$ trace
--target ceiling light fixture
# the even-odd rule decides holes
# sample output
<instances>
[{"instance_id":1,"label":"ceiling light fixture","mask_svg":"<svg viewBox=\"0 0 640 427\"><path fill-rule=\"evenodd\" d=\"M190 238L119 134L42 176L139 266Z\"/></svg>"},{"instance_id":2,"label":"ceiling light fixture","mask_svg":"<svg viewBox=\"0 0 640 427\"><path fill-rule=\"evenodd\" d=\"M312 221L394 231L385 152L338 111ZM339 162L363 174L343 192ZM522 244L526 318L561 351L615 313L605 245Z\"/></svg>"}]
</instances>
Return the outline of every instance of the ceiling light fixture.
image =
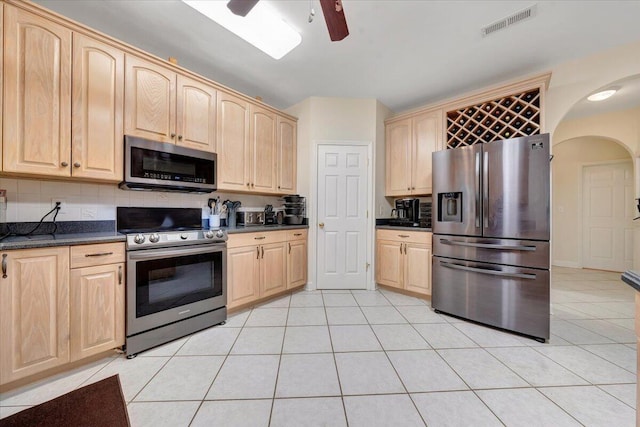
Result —
<instances>
[{"instance_id":1,"label":"ceiling light fixture","mask_svg":"<svg viewBox=\"0 0 640 427\"><path fill-rule=\"evenodd\" d=\"M593 94L587 97L587 100L596 102L604 100L610 97L614 94L616 93L617 89L613 89L604 90Z\"/></svg>"},{"instance_id":2,"label":"ceiling light fixture","mask_svg":"<svg viewBox=\"0 0 640 427\"><path fill-rule=\"evenodd\" d=\"M181 0L186 4L204 15L275 59L280 59L301 43L302 37L288 24L264 1L260 1L246 17L237 16L228 9L225 1L211 1Z\"/></svg>"}]
</instances>

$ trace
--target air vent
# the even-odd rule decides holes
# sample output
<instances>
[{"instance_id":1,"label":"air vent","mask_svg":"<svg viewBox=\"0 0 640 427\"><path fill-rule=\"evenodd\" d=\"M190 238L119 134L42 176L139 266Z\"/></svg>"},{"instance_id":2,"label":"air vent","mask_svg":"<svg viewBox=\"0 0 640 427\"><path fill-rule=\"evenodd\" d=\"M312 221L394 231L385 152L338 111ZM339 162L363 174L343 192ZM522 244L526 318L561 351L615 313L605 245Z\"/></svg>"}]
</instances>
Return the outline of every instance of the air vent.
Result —
<instances>
[{"instance_id":1,"label":"air vent","mask_svg":"<svg viewBox=\"0 0 640 427\"><path fill-rule=\"evenodd\" d=\"M507 17L497 21L481 29L482 35L486 36L497 31L502 30L510 26L523 21L530 18L534 17L536 13L537 5L534 5L513 14Z\"/></svg>"}]
</instances>

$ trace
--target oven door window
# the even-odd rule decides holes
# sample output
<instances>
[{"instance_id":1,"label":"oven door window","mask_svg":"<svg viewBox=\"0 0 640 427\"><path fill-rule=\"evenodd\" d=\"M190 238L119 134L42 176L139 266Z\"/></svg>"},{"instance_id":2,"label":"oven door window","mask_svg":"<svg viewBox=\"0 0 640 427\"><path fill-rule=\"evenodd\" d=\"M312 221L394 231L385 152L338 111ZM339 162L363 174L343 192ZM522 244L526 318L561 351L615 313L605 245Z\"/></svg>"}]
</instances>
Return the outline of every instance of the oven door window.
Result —
<instances>
[{"instance_id":1,"label":"oven door window","mask_svg":"<svg viewBox=\"0 0 640 427\"><path fill-rule=\"evenodd\" d=\"M222 252L209 252L200 254L141 261L136 262L136 317L141 317L222 295Z\"/></svg>"}]
</instances>

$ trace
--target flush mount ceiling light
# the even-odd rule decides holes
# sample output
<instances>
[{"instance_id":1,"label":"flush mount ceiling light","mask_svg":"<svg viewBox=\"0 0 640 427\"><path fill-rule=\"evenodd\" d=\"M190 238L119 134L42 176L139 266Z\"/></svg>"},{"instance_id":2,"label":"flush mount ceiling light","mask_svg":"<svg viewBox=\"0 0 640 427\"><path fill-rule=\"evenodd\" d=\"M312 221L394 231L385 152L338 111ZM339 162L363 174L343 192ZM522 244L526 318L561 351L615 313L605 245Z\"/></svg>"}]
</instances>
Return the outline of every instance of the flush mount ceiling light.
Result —
<instances>
[{"instance_id":1,"label":"flush mount ceiling light","mask_svg":"<svg viewBox=\"0 0 640 427\"><path fill-rule=\"evenodd\" d=\"M587 100L596 102L597 101L601 101L606 99L610 97L614 94L616 93L617 89L616 88L613 88L605 90L593 94L587 97Z\"/></svg>"},{"instance_id":2,"label":"flush mount ceiling light","mask_svg":"<svg viewBox=\"0 0 640 427\"><path fill-rule=\"evenodd\" d=\"M204 15L275 59L280 59L301 43L302 37L288 24L264 1L259 2L251 9L251 13L244 17L236 15L231 12L224 1L205 1L181 0L186 4Z\"/></svg>"}]
</instances>

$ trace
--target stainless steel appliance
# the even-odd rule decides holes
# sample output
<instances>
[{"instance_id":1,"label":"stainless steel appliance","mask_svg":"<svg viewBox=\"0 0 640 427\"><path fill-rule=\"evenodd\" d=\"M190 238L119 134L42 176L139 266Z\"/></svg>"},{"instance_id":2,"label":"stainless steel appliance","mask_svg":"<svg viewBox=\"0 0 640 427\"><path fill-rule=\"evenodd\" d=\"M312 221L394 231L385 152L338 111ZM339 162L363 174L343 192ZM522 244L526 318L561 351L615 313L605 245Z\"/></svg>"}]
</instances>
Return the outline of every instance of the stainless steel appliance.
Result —
<instances>
[{"instance_id":1,"label":"stainless steel appliance","mask_svg":"<svg viewBox=\"0 0 640 427\"><path fill-rule=\"evenodd\" d=\"M243 226L260 225L265 225L265 213L264 209L260 208L253 208L247 207L245 208L238 208L236 213L236 217L237 225Z\"/></svg>"},{"instance_id":2,"label":"stainless steel appliance","mask_svg":"<svg viewBox=\"0 0 640 427\"><path fill-rule=\"evenodd\" d=\"M394 210L397 216L389 221L389 225L399 226L416 227L420 226L419 220L420 214L420 200L416 198L406 198L404 199L397 199L395 202L395 208Z\"/></svg>"},{"instance_id":3,"label":"stainless steel appliance","mask_svg":"<svg viewBox=\"0 0 640 427\"><path fill-rule=\"evenodd\" d=\"M433 153L433 235L432 307L439 311L530 336L542 341L549 338L550 293L549 254L550 226L550 199L549 134L542 134L441 151Z\"/></svg>"},{"instance_id":4,"label":"stainless steel appliance","mask_svg":"<svg viewBox=\"0 0 640 427\"><path fill-rule=\"evenodd\" d=\"M127 235L126 352L129 356L189 334L226 321L226 233L222 230L201 230L201 209L175 208L137 208L117 207L117 223L118 231Z\"/></svg>"},{"instance_id":5,"label":"stainless steel appliance","mask_svg":"<svg viewBox=\"0 0 640 427\"><path fill-rule=\"evenodd\" d=\"M216 176L217 158L216 154L183 147L171 144L147 140L139 137L125 136L124 149L124 181L120 183L120 188L136 190L151 190L202 193L209 193L216 190L217 186Z\"/></svg>"}]
</instances>

